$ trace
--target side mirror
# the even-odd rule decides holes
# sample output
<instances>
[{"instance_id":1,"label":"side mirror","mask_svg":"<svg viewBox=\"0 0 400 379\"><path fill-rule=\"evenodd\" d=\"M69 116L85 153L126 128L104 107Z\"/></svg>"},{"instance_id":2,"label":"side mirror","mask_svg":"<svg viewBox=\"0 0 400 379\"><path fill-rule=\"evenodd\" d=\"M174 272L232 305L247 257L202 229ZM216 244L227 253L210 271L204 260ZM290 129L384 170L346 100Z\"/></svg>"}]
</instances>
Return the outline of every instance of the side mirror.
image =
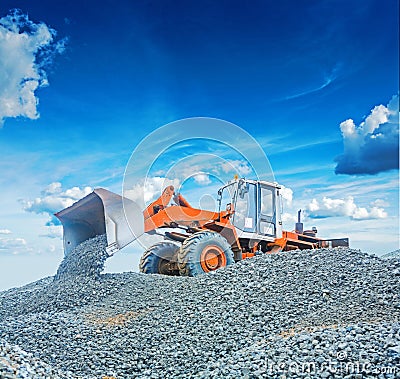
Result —
<instances>
[{"instance_id":1,"label":"side mirror","mask_svg":"<svg viewBox=\"0 0 400 379\"><path fill-rule=\"evenodd\" d=\"M243 199L244 199L245 194L249 192L249 184L244 182L245 181L240 181L239 184L238 193L240 198Z\"/></svg>"},{"instance_id":2,"label":"side mirror","mask_svg":"<svg viewBox=\"0 0 400 379\"><path fill-rule=\"evenodd\" d=\"M217 198L217 202L220 203L221 206L222 196L222 190L220 189L219 188Z\"/></svg>"}]
</instances>

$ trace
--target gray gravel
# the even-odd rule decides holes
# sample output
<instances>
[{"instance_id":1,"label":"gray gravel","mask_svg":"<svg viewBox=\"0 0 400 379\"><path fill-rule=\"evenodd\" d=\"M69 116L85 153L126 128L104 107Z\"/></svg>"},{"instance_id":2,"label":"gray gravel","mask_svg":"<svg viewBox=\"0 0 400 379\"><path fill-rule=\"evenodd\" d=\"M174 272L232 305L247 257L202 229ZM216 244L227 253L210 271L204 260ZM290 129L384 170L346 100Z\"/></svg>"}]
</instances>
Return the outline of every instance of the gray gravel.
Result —
<instances>
[{"instance_id":1,"label":"gray gravel","mask_svg":"<svg viewBox=\"0 0 400 379\"><path fill-rule=\"evenodd\" d=\"M0 297L0 316L10 310L16 315L23 315L34 312L41 312L45 310L58 311L71 310L94 302L99 303L106 296L122 285L118 279L105 276L101 277L105 286L98 290L98 283L95 281L100 278L100 274L102 270L103 272L105 260L109 257L105 250L107 241L105 235L100 235L86 241L79 245L66 256L61 263L54 278L49 277L30 284L19 289L12 289L3 293ZM18 307L14 306L18 303Z\"/></svg>"},{"instance_id":2,"label":"gray gravel","mask_svg":"<svg viewBox=\"0 0 400 379\"><path fill-rule=\"evenodd\" d=\"M107 241L106 235L100 235L83 242L72 250L69 254L65 256L59 267L55 276L54 280L68 280L72 278L81 276L90 277L98 277L103 270L105 261L109 257L106 251Z\"/></svg>"},{"instance_id":3,"label":"gray gravel","mask_svg":"<svg viewBox=\"0 0 400 379\"><path fill-rule=\"evenodd\" d=\"M67 378L69 373L63 373L59 370L56 370L47 364L34 357L32 353L28 353L16 346L12 346L0 338L0 379L17 379L21 378L32 379L56 379Z\"/></svg>"},{"instance_id":4,"label":"gray gravel","mask_svg":"<svg viewBox=\"0 0 400 379\"><path fill-rule=\"evenodd\" d=\"M386 259L400 259L400 249L398 249L381 256L381 258Z\"/></svg>"},{"instance_id":5,"label":"gray gravel","mask_svg":"<svg viewBox=\"0 0 400 379\"><path fill-rule=\"evenodd\" d=\"M127 273L71 277L52 282L50 278L25 287L0 293L0 337L13 346L17 345L41 361L71 378L101 378L106 375L118 378L280 378L288 377L345 378L375 377L382 378L400 378L400 259L385 260L350 249L339 248L301 251L259 256L203 276L193 278Z\"/></svg>"}]
</instances>

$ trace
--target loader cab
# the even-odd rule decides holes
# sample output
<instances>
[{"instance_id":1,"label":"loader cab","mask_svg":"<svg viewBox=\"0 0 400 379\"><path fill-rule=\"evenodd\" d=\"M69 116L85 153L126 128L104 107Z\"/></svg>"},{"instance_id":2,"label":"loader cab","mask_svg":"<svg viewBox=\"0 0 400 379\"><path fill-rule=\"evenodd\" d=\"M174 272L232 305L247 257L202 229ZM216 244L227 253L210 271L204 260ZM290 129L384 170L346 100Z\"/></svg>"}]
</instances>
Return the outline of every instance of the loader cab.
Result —
<instances>
[{"instance_id":1,"label":"loader cab","mask_svg":"<svg viewBox=\"0 0 400 379\"><path fill-rule=\"evenodd\" d=\"M276 238L280 238L282 233L281 228L279 201L279 186L275 183L240 179L234 181L223 187L218 191L219 196L218 198L220 211L229 208L234 209L234 213L231 221L237 230L239 236L245 238L254 238L266 240L273 240Z\"/></svg>"}]
</instances>

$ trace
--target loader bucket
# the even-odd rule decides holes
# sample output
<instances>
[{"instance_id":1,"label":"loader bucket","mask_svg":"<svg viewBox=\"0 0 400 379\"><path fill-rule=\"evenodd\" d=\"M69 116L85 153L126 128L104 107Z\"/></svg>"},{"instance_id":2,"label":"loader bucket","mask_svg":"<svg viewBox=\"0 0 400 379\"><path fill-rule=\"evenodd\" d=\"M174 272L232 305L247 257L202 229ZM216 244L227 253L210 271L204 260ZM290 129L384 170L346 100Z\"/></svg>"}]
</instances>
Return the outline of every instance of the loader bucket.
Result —
<instances>
[{"instance_id":1,"label":"loader bucket","mask_svg":"<svg viewBox=\"0 0 400 379\"><path fill-rule=\"evenodd\" d=\"M107 251L109 255L113 255L114 253L132 242L143 233L143 219L142 212L135 203L114 193L102 188L98 188L88 195L75 203L71 206L62 210L54 215L62 222L63 230L64 254L66 255L82 242L98 235L106 234L107 240ZM139 217L135 223L135 230L132 231L126 219L125 214L125 210L128 210L127 214Z\"/></svg>"}]
</instances>

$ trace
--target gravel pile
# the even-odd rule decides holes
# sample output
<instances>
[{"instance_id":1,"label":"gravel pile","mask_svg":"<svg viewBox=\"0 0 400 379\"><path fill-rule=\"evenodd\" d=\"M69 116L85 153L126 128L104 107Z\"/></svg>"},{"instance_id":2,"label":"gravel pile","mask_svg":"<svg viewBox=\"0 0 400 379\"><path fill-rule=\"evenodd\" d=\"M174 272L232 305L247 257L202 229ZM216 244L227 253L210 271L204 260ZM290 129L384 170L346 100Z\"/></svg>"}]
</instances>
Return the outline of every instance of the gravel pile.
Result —
<instances>
[{"instance_id":1,"label":"gravel pile","mask_svg":"<svg viewBox=\"0 0 400 379\"><path fill-rule=\"evenodd\" d=\"M390 252L382 256L381 258L386 259L400 259L400 249L397 249L397 250Z\"/></svg>"},{"instance_id":2,"label":"gravel pile","mask_svg":"<svg viewBox=\"0 0 400 379\"><path fill-rule=\"evenodd\" d=\"M62 280L69 279L72 277L82 276L89 277L98 277L103 270L105 261L108 257L106 250L107 242L106 235L104 234L85 241L80 244L72 250L69 254L65 256L58 269L54 279L57 280Z\"/></svg>"},{"instance_id":3,"label":"gravel pile","mask_svg":"<svg viewBox=\"0 0 400 379\"><path fill-rule=\"evenodd\" d=\"M25 315L30 313L71 311L89 304L97 303L101 303L105 297L113 293L124 284L116 277L105 275L103 276L100 283L97 279L83 277L73 278L69 280L55 281L51 278L37 285L35 291L25 291L23 286L20 294L17 288L0 294L0 318L10 314L14 316Z\"/></svg>"},{"instance_id":4,"label":"gravel pile","mask_svg":"<svg viewBox=\"0 0 400 379\"><path fill-rule=\"evenodd\" d=\"M79 245L66 256L61 263L54 278L49 277L30 284L19 289L12 289L0 294L0 316L11 310L14 315L22 315L34 312L41 312L45 310L50 310L55 312L74 309L94 302L99 303L102 299L122 284L117 280L103 276L104 289L98 291L98 283L96 282L104 268L104 263L108 256L106 249L107 240L105 235L100 235L86 241ZM14 308L17 303L18 307Z\"/></svg>"},{"instance_id":5,"label":"gravel pile","mask_svg":"<svg viewBox=\"0 0 400 379\"><path fill-rule=\"evenodd\" d=\"M371 377L388 378L400 377L400 259L385 260L350 249L339 248L288 252L275 255L262 255L200 277L171 277L134 273L95 275L82 281L72 277L53 282L48 280L15 290L0 293L0 338L27 351L56 370L60 370L69 378L173 378L280 378L284 377L351 378ZM31 304L41 300L40 307Z\"/></svg>"},{"instance_id":6,"label":"gravel pile","mask_svg":"<svg viewBox=\"0 0 400 379\"><path fill-rule=\"evenodd\" d=\"M56 379L67 378L66 374L62 373L58 370L55 370L50 366L34 357L32 353L28 353L16 346L12 346L0 338L0 378L3 379Z\"/></svg>"}]
</instances>

